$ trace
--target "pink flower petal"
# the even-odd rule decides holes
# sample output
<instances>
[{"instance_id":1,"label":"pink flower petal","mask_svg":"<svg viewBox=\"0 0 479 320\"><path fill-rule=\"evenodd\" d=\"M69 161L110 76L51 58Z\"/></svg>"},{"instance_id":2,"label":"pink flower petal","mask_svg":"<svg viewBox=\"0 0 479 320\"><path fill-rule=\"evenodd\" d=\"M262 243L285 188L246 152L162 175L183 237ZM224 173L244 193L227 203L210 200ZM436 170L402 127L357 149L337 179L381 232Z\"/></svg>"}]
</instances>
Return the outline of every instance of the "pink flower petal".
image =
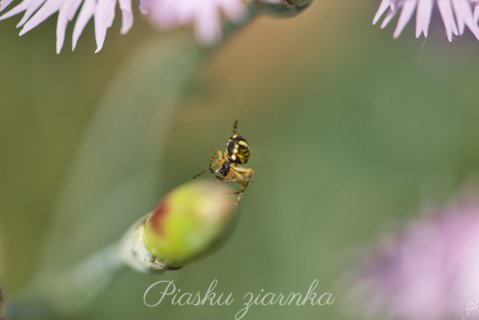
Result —
<instances>
[{"instance_id":1,"label":"pink flower petal","mask_svg":"<svg viewBox=\"0 0 479 320\"><path fill-rule=\"evenodd\" d=\"M96 49L95 53L97 53L102 49L106 35L107 30L112 24L114 18L115 12L116 0L99 0L95 13L94 17L95 23L95 37L97 45L97 49Z\"/></svg>"},{"instance_id":2,"label":"pink flower petal","mask_svg":"<svg viewBox=\"0 0 479 320\"><path fill-rule=\"evenodd\" d=\"M147 14L148 12L148 8L150 5L150 1L148 0L140 0L140 3L139 8L141 13L143 14Z\"/></svg>"},{"instance_id":3,"label":"pink flower petal","mask_svg":"<svg viewBox=\"0 0 479 320\"><path fill-rule=\"evenodd\" d=\"M244 20L247 14L247 11L243 3L242 3L235 1L224 1L223 6L223 10L225 14L228 19L234 22L239 23Z\"/></svg>"},{"instance_id":4,"label":"pink flower petal","mask_svg":"<svg viewBox=\"0 0 479 320\"><path fill-rule=\"evenodd\" d=\"M384 19L380 27L382 28L380 29L384 29L390 22L395 16L397 12L397 11L390 10Z\"/></svg>"},{"instance_id":5,"label":"pink flower petal","mask_svg":"<svg viewBox=\"0 0 479 320\"><path fill-rule=\"evenodd\" d=\"M30 7L35 0L24 0L16 6L7 12L0 16L0 21L7 19L20 13L24 11Z\"/></svg>"},{"instance_id":6,"label":"pink flower petal","mask_svg":"<svg viewBox=\"0 0 479 320\"><path fill-rule=\"evenodd\" d=\"M408 0L410 1L406 1L403 7L398 23L393 35L395 39L396 38L399 37L405 27L410 20L416 8L417 2L417 0Z\"/></svg>"},{"instance_id":7,"label":"pink flower petal","mask_svg":"<svg viewBox=\"0 0 479 320\"><path fill-rule=\"evenodd\" d=\"M38 9L38 8L44 4L45 0L33 0L31 4L27 9L24 14L22 18L16 26L18 28L23 26L31 17Z\"/></svg>"},{"instance_id":8,"label":"pink flower petal","mask_svg":"<svg viewBox=\"0 0 479 320\"><path fill-rule=\"evenodd\" d=\"M466 25L473 34L479 39L479 30L476 24L475 25L471 4L463 0L453 0L453 4L458 22L459 30L459 34L463 34Z\"/></svg>"},{"instance_id":9,"label":"pink flower petal","mask_svg":"<svg viewBox=\"0 0 479 320\"><path fill-rule=\"evenodd\" d=\"M1 12L9 6L13 1L14 0L1 0L0 3L0 12Z\"/></svg>"},{"instance_id":10,"label":"pink flower petal","mask_svg":"<svg viewBox=\"0 0 479 320\"><path fill-rule=\"evenodd\" d=\"M422 32L423 35L424 33L424 37L428 37L428 30L432 14L434 4L433 0L420 0L419 2L418 0L417 16L416 37L419 38Z\"/></svg>"},{"instance_id":11,"label":"pink flower petal","mask_svg":"<svg viewBox=\"0 0 479 320\"><path fill-rule=\"evenodd\" d=\"M212 44L220 39L222 28L222 14L229 20L237 23L242 21L247 14L246 5L244 0L156 0L140 0L140 9L143 13L148 12L150 20L154 25L161 29L169 29L182 26L194 25L196 38L201 42L207 44Z\"/></svg>"},{"instance_id":12,"label":"pink flower petal","mask_svg":"<svg viewBox=\"0 0 479 320\"><path fill-rule=\"evenodd\" d=\"M479 4L478 2L475 6L474 11L474 22L477 24L479 21Z\"/></svg>"},{"instance_id":13,"label":"pink flower petal","mask_svg":"<svg viewBox=\"0 0 479 320\"><path fill-rule=\"evenodd\" d=\"M121 34L126 34L131 28L133 24L133 14L131 6L131 0L119 0L119 4L122 14L122 19Z\"/></svg>"},{"instance_id":14,"label":"pink flower petal","mask_svg":"<svg viewBox=\"0 0 479 320\"><path fill-rule=\"evenodd\" d=\"M465 27L465 19L463 14L462 13L463 8L462 5L463 0L452 0L452 4L454 9L456 19L459 32L460 35L462 35L464 31ZM466 1L466 5L470 5L467 3Z\"/></svg>"},{"instance_id":15,"label":"pink flower petal","mask_svg":"<svg viewBox=\"0 0 479 320\"><path fill-rule=\"evenodd\" d=\"M220 21L219 14L216 9L212 6L205 5L201 9L201 14L196 15L195 25L196 27L196 34L198 38L206 44L212 44L217 41L221 34Z\"/></svg>"},{"instance_id":16,"label":"pink flower petal","mask_svg":"<svg viewBox=\"0 0 479 320\"><path fill-rule=\"evenodd\" d=\"M78 10L82 0L72 0L64 3L64 4L60 10L57 23L57 39L56 48L57 54L60 53L61 49L63 46L65 35L66 28L69 21L71 21Z\"/></svg>"},{"instance_id":17,"label":"pink flower petal","mask_svg":"<svg viewBox=\"0 0 479 320\"><path fill-rule=\"evenodd\" d=\"M452 41L452 35L458 35L458 31L455 20L453 14L452 6L450 2L451 1L440 1L437 3L439 8L446 31L447 37L449 41Z\"/></svg>"},{"instance_id":18,"label":"pink flower petal","mask_svg":"<svg viewBox=\"0 0 479 320\"><path fill-rule=\"evenodd\" d=\"M382 1L378 10L375 15L375 16L373 20L373 25L375 25L384 14L387 10L391 8L391 1L389 0L382 0Z\"/></svg>"},{"instance_id":19,"label":"pink flower petal","mask_svg":"<svg viewBox=\"0 0 479 320\"><path fill-rule=\"evenodd\" d=\"M95 11L96 5L96 1L94 0L85 0L81 9L78 17L74 27L72 39L72 50L74 50L75 49L79 38L85 27L90 20L93 16Z\"/></svg>"},{"instance_id":20,"label":"pink flower petal","mask_svg":"<svg viewBox=\"0 0 479 320\"><path fill-rule=\"evenodd\" d=\"M20 33L20 36L23 35L40 24L53 14L59 10L65 0L49 0L51 1L46 1L44 5L33 15L23 27Z\"/></svg>"}]
</instances>

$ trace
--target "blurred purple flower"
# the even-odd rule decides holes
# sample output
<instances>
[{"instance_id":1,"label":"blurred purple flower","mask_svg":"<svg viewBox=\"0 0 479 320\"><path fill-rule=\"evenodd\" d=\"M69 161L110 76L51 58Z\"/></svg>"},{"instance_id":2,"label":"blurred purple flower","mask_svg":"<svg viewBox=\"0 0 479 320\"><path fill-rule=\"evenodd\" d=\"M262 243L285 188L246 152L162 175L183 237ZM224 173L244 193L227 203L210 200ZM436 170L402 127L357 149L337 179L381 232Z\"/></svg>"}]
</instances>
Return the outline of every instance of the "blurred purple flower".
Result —
<instances>
[{"instance_id":1,"label":"blurred purple flower","mask_svg":"<svg viewBox=\"0 0 479 320\"><path fill-rule=\"evenodd\" d=\"M434 215L412 223L401 234L389 237L379 246L379 250L368 260L360 271L356 294L367 297L368 304L362 306L374 314L373 318L384 318L383 312L395 320L412 320L425 319L429 320L456 319L479 319L478 303L479 299L479 201L467 201L452 207L440 210Z\"/></svg>"},{"instance_id":2,"label":"blurred purple flower","mask_svg":"<svg viewBox=\"0 0 479 320\"><path fill-rule=\"evenodd\" d=\"M73 31L72 48L76 47L78 39L88 22L93 18L95 26L95 35L97 47L96 52L101 51L106 35L107 29L112 25L115 15L115 10L118 2L122 16L121 34L127 33L133 24L132 1L128 0L23 0L0 17L0 21L22 13L23 17L16 27L21 27L20 36L36 27L52 15L58 12L56 49L58 54L63 47L67 25L71 20L76 19ZM228 19L238 22L246 15L246 6L243 0L140 0L140 10L145 13L149 12L150 18L156 25L162 28L170 28L187 25L194 24L198 39L209 44L219 39L222 25L221 14L224 13ZM15 0L0 0L0 13L12 4Z\"/></svg>"},{"instance_id":3,"label":"blurred purple flower","mask_svg":"<svg viewBox=\"0 0 479 320\"><path fill-rule=\"evenodd\" d=\"M239 22L247 15L245 0L140 0L140 10L144 13L148 13L150 19L152 23L161 29L168 29L193 24L195 29L196 36L198 40L205 44L213 44L221 37L222 25L221 16L222 12L230 21Z\"/></svg>"},{"instance_id":4,"label":"blurred purple flower","mask_svg":"<svg viewBox=\"0 0 479 320\"><path fill-rule=\"evenodd\" d=\"M453 35L457 36L463 34L466 26L479 40L479 30L478 26L479 14L479 0L382 0L382 1L372 23L376 24L386 12L384 20L382 21L381 28L385 28L394 17L400 12L400 14L396 28L394 32L394 37L398 38L416 10L416 37L419 38L422 34L427 37L432 14L436 5L442 18L448 40L452 41Z\"/></svg>"}]
</instances>

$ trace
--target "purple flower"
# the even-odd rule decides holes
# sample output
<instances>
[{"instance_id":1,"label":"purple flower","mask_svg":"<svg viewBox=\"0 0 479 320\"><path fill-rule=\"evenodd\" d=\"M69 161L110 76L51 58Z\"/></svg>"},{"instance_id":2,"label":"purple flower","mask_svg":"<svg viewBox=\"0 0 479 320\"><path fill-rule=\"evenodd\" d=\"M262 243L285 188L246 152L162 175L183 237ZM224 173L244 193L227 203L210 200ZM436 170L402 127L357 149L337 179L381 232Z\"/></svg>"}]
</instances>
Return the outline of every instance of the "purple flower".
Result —
<instances>
[{"instance_id":1,"label":"purple flower","mask_svg":"<svg viewBox=\"0 0 479 320\"><path fill-rule=\"evenodd\" d=\"M416 37L420 37L422 33L427 38L432 14L436 5L443 20L443 22L448 40L452 41L453 35L457 36L463 34L466 26L479 40L479 30L478 26L479 14L479 1L475 0L382 0L382 1L372 23L376 24L386 12L380 28L385 28L394 17L399 13L400 14L396 28L394 32L394 37L397 38L401 33L416 11Z\"/></svg>"},{"instance_id":2,"label":"purple flower","mask_svg":"<svg viewBox=\"0 0 479 320\"><path fill-rule=\"evenodd\" d=\"M58 54L63 46L65 37L65 33L68 23L74 19L79 10L79 13L74 26L72 44L72 48L75 48L79 37L88 22L93 18L95 25L95 35L97 47L96 52L100 51L103 45L105 38L107 29L112 25L114 19L116 6L118 1L122 16L122 22L121 33L123 34L129 31L133 23L133 16L131 6L131 0L27 0L23 0L0 17L0 21L24 12L23 17L17 25L17 27L21 27L20 36L36 27L52 15L58 12L57 29L57 38L56 49ZM0 0L0 12L7 8L12 4L13 0Z\"/></svg>"},{"instance_id":3,"label":"purple flower","mask_svg":"<svg viewBox=\"0 0 479 320\"><path fill-rule=\"evenodd\" d=\"M384 318L383 312L395 319L404 320L425 319L429 320L450 319L479 319L478 303L479 299L479 201L469 200L444 209L438 210L432 215L411 223L408 227L399 234L387 237L359 272L359 284L356 288L361 295L367 297L367 303L361 306L374 314L373 318Z\"/></svg>"},{"instance_id":4,"label":"purple flower","mask_svg":"<svg viewBox=\"0 0 479 320\"><path fill-rule=\"evenodd\" d=\"M21 29L20 35L24 34L37 26L51 16L58 12L56 49L58 54L63 47L67 25L70 21L75 20L75 24L73 29L72 48L76 47L78 39L88 22L93 19L95 26L95 35L97 47L96 52L101 50L105 40L107 30L113 23L116 7L118 2L122 16L122 22L121 33L123 34L129 31L133 23L132 0L21 0L18 4L0 16L0 21L22 13L23 17L17 25ZM205 43L209 44L219 39L221 35L222 22L221 15L223 14L229 19L238 23L246 14L246 3L242 0L140 0L140 11L148 14L155 25L165 29L193 24L195 28L198 39ZM11 7L14 0L0 0L0 12Z\"/></svg>"},{"instance_id":5,"label":"purple flower","mask_svg":"<svg viewBox=\"0 0 479 320\"><path fill-rule=\"evenodd\" d=\"M150 19L152 23L161 29L168 29L193 24L195 29L195 33L198 40L205 44L213 44L221 37L222 25L221 15L223 14L230 20L234 22L240 22L247 14L246 5L244 0L140 0L140 8L143 13L148 13Z\"/></svg>"}]
</instances>

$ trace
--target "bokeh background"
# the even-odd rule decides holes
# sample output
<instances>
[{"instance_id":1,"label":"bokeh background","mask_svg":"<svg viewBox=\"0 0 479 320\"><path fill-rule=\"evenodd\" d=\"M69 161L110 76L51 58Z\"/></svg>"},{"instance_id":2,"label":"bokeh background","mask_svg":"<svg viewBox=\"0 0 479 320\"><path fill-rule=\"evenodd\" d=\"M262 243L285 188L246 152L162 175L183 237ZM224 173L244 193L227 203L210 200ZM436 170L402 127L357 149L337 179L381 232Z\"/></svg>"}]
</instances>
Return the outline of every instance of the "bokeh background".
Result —
<instances>
[{"instance_id":1,"label":"bokeh background","mask_svg":"<svg viewBox=\"0 0 479 320\"><path fill-rule=\"evenodd\" d=\"M423 205L446 202L477 171L479 158L479 109L477 105L478 44L469 34L448 44L439 20L434 23L429 40L415 40L411 24L399 40L392 40L392 30L382 31L370 24L379 1L316 1L305 13L288 21L261 16L199 63L190 31L158 33L138 14L133 30L125 36L118 35L118 20L110 31L103 51L94 55L93 27L89 25L76 51L55 55L55 18L19 39L13 18L0 24L0 257L0 279L12 297L26 287L39 268L63 268L120 237L130 224L151 210L168 190L186 181L207 164L212 147L223 146L235 119L240 121L240 131L252 145L251 165L258 172L239 209L240 221L222 250L181 270L160 276L125 272L98 299L82 319L233 319L241 304L225 307L179 307L164 303L153 309L143 306L143 291L158 279L174 279L179 289L192 291L205 290L212 279L219 279L218 292L233 292L238 301L246 291L305 292L313 279L319 279L318 292L332 291L337 299L331 307L253 307L244 319L351 319L357 318L350 314L343 281L361 249L392 225L419 215Z\"/></svg>"}]
</instances>

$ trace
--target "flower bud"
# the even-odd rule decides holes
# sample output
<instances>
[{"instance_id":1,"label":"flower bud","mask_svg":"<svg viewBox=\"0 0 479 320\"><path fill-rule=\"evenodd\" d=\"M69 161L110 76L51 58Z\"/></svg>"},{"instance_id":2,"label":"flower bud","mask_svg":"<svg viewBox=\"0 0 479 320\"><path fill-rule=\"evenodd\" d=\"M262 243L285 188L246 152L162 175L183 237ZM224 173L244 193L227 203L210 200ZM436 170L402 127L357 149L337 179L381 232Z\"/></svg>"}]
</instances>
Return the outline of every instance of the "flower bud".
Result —
<instances>
[{"instance_id":1,"label":"flower bud","mask_svg":"<svg viewBox=\"0 0 479 320\"><path fill-rule=\"evenodd\" d=\"M228 233L233 221L236 197L227 185L215 182L195 181L183 185L173 190L161 201L156 209L145 217L128 232L124 242L124 256L126 263L135 268L142 271L176 269L210 252Z\"/></svg>"},{"instance_id":2,"label":"flower bud","mask_svg":"<svg viewBox=\"0 0 479 320\"><path fill-rule=\"evenodd\" d=\"M300 13L306 9L314 0L254 0L255 5L261 10L265 12L273 14L282 17L289 17L294 16Z\"/></svg>"}]
</instances>

